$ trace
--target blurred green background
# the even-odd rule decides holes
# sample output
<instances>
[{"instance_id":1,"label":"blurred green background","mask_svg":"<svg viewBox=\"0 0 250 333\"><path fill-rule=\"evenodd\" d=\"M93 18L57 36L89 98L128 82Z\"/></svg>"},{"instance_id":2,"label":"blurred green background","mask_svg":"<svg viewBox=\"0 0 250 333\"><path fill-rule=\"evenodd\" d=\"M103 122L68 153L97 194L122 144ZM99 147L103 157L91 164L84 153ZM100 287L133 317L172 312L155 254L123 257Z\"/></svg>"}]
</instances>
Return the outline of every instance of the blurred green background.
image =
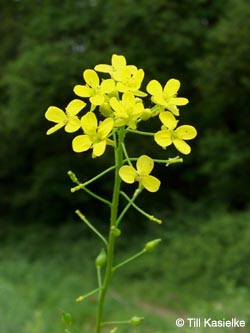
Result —
<instances>
[{"instance_id":1,"label":"blurred green background","mask_svg":"<svg viewBox=\"0 0 250 333\"><path fill-rule=\"evenodd\" d=\"M114 281L107 306L107 318L126 319L136 314L147 317L144 326L134 331L156 333L179 332L174 323L178 317L191 317L238 318L250 322L250 180L249 176L250 152L250 123L248 98L250 94L250 6L248 0L136 0L52 0L11 0L1 1L0 20L1 49L0 86L0 201L1 221L0 238L1 244L0 261L0 333L23 333L62 332L64 328L60 320L61 311L72 311L74 319L83 332L92 332L96 299L92 298L85 303L75 304L74 298L96 286L96 280L93 262L101 246L92 234L77 220L74 211L79 208L91 219L98 228L106 232L107 226L101 217L108 212L104 208L96 209L96 202L83 193L70 194L71 183L67 175L67 170L73 170L83 182L110 164L109 153L93 162L89 154L75 154L71 149L72 136L61 131L49 137L45 134L50 125L44 118L45 111L51 104L63 108L74 96L72 87L82 81L82 71L99 63L109 63L113 53L126 55L128 63L144 69L146 73L145 83L154 78L163 84L170 78L179 79L182 84L179 96L189 97L190 103L181 109L181 122L194 125L198 131L198 138L192 142L192 155L185 157L183 164L157 170L163 185L159 193L152 195L146 194L139 200L141 205L149 208L150 212L164 220L163 226L153 225L133 212L128 213L122 236L118 242L118 261L141 249L148 240L161 237L163 241L158 251L124 268ZM98 192L106 194L111 190L109 181L98 182ZM135 141L131 150L141 152L142 141ZM150 154L157 146L144 146L143 153ZM197 329L183 328L182 332L205 332L203 328ZM177 156L175 149L169 149L170 156ZM235 332L229 329L218 329L218 332ZM124 327L120 332L135 332ZM159 153L165 156L165 152L158 149Z\"/></svg>"}]
</instances>

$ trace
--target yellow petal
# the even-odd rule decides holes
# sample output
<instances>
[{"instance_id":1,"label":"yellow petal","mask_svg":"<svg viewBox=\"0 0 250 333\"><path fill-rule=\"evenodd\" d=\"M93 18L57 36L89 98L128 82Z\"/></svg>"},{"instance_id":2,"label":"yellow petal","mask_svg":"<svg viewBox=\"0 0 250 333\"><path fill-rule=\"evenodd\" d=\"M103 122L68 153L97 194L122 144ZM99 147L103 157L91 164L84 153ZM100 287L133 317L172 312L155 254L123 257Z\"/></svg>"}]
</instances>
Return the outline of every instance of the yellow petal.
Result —
<instances>
[{"instance_id":1,"label":"yellow petal","mask_svg":"<svg viewBox=\"0 0 250 333\"><path fill-rule=\"evenodd\" d=\"M103 104L105 99L103 95L99 94L98 94L96 95L95 95L91 97L90 96L90 101L92 104L98 106L96 105L100 105Z\"/></svg>"},{"instance_id":2,"label":"yellow petal","mask_svg":"<svg viewBox=\"0 0 250 333\"><path fill-rule=\"evenodd\" d=\"M146 88L147 92L154 96L155 95L157 95L162 94L163 90L161 84L156 80L151 80L148 84Z\"/></svg>"},{"instance_id":3,"label":"yellow petal","mask_svg":"<svg viewBox=\"0 0 250 333\"><path fill-rule=\"evenodd\" d=\"M175 133L178 137L180 139L188 140L192 139L196 137L197 133L196 129L192 126L188 125L183 125L179 127L175 130Z\"/></svg>"},{"instance_id":4,"label":"yellow petal","mask_svg":"<svg viewBox=\"0 0 250 333\"><path fill-rule=\"evenodd\" d=\"M79 119L75 116L73 117L71 117L65 127L65 131L69 133L72 133L76 131L81 127L81 123Z\"/></svg>"},{"instance_id":5,"label":"yellow petal","mask_svg":"<svg viewBox=\"0 0 250 333\"><path fill-rule=\"evenodd\" d=\"M103 141L96 143L93 144L93 157L100 156L103 154L106 148L106 140L103 140Z\"/></svg>"},{"instance_id":6,"label":"yellow petal","mask_svg":"<svg viewBox=\"0 0 250 333\"><path fill-rule=\"evenodd\" d=\"M101 122L97 131L101 138L103 139L107 137L109 135L113 128L114 124L114 120L111 118L106 118L105 120Z\"/></svg>"},{"instance_id":7,"label":"yellow petal","mask_svg":"<svg viewBox=\"0 0 250 333\"><path fill-rule=\"evenodd\" d=\"M116 97L112 97L110 100L110 104L113 110L119 113L123 113L124 112L124 108L121 104L117 99Z\"/></svg>"},{"instance_id":8,"label":"yellow petal","mask_svg":"<svg viewBox=\"0 0 250 333\"><path fill-rule=\"evenodd\" d=\"M146 175L141 178L141 184L150 192L154 192L158 191L161 183L160 180L153 176L149 175Z\"/></svg>"},{"instance_id":9,"label":"yellow petal","mask_svg":"<svg viewBox=\"0 0 250 333\"><path fill-rule=\"evenodd\" d=\"M104 64L101 64L97 65L94 67L95 71L106 73L108 73L112 72L112 67L109 65Z\"/></svg>"},{"instance_id":10,"label":"yellow petal","mask_svg":"<svg viewBox=\"0 0 250 333\"><path fill-rule=\"evenodd\" d=\"M79 135L73 139L72 144L73 151L78 152L82 152L86 151L91 147L92 143L92 142L89 136L87 135Z\"/></svg>"},{"instance_id":11,"label":"yellow petal","mask_svg":"<svg viewBox=\"0 0 250 333\"><path fill-rule=\"evenodd\" d=\"M173 98L172 97L169 101L170 104L178 105L179 106L188 104L189 102L187 98L177 97Z\"/></svg>"},{"instance_id":12,"label":"yellow petal","mask_svg":"<svg viewBox=\"0 0 250 333\"><path fill-rule=\"evenodd\" d=\"M108 80L104 80L101 84L101 91L104 93L110 93L115 90L115 83L113 79L106 79Z\"/></svg>"},{"instance_id":13,"label":"yellow petal","mask_svg":"<svg viewBox=\"0 0 250 333\"><path fill-rule=\"evenodd\" d=\"M134 106L135 102L135 100L134 95L130 92L125 92L122 97L122 99L123 105L124 105L128 108L132 106Z\"/></svg>"},{"instance_id":14,"label":"yellow petal","mask_svg":"<svg viewBox=\"0 0 250 333\"><path fill-rule=\"evenodd\" d=\"M65 124L67 120L67 117L63 110L60 109L60 108L53 106L52 106L48 108L45 114L45 118L50 121L57 123L63 123Z\"/></svg>"},{"instance_id":15,"label":"yellow petal","mask_svg":"<svg viewBox=\"0 0 250 333\"><path fill-rule=\"evenodd\" d=\"M86 86L87 85L76 85L73 90L75 94L81 97L88 97L92 96L93 92L91 88Z\"/></svg>"},{"instance_id":16,"label":"yellow petal","mask_svg":"<svg viewBox=\"0 0 250 333\"><path fill-rule=\"evenodd\" d=\"M191 151L191 147L183 140L179 139L175 139L174 138L173 143L178 151L186 155L190 153Z\"/></svg>"},{"instance_id":17,"label":"yellow petal","mask_svg":"<svg viewBox=\"0 0 250 333\"><path fill-rule=\"evenodd\" d=\"M49 129L46 133L48 135L49 135L55 132L64 126L64 124L60 123L58 124L57 124Z\"/></svg>"},{"instance_id":18,"label":"yellow petal","mask_svg":"<svg viewBox=\"0 0 250 333\"><path fill-rule=\"evenodd\" d=\"M172 113L168 111L164 112L161 112L159 116L159 117L161 121L168 129L172 130L176 127L178 122Z\"/></svg>"},{"instance_id":19,"label":"yellow petal","mask_svg":"<svg viewBox=\"0 0 250 333\"><path fill-rule=\"evenodd\" d=\"M122 166L119 171L119 175L124 182L131 184L135 182L135 177L136 179L137 174L136 170L131 166L125 165L126 166Z\"/></svg>"},{"instance_id":20,"label":"yellow petal","mask_svg":"<svg viewBox=\"0 0 250 333\"><path fill-rule=\"evenodd\" d=\"M94 113L93 112L89 112L81 118L81 125L85 133L91 136L95 135L96 134L97 124L97 119Z\"/></svg>"},{"instance_id":21,"label":"yellow petal","mask_svg":"<svg viewBox=\"0 0 250 333\"><path fill-rule=\"evenodd\" d=\"M165 149L168 146L172 144L171 133L170 131L166 130L162 130L155 133L154 138L154 139L158 145Z\"/></svg>"},{"instance_id":22,"label":"yellow petal","mask_svg":"<svg viewBox=\"0 0 250 333\"><path fill-rule=\"evenodd\" d=\"M89 86L91 87L95 87L99 86L99 78L97 74L94 70L90 69L88 69L84 71L83 75L84 79Z\"/></svg>"},{"instance_id":23,"label":"yellow petal","mask_svg":"<svg viewBox=\"0 0 250 333\"><path fill-rule=\"evenodd\" d=\"M143 155L138 158L136 165L138 172L139 175L149 175L152 170L154 166L154 162L151 158L146 155Z\"/></svg>"},{"instance_id":24,"label":"yellow petal","mask_svg":"<svg viewBox=\"0 0 250 333\"><path fill-rule=\"evenodd\" d=\"M67 114L71 116L74 116L80 112L86 105L87 104L83 101L78 99L75 99L73 100L67 105L66 110Z\"/></svg>"},{"instance_id":25,"label":"yellow petal","mask_svg":"<svg viewBox=\"0 0 250 333\"><path fill-rule=\"evenodd\" d=\"M180 81L175 79L169 79L164 88L164 94L165 94L170 97L170 96L174 96L178 91L180 87Z\"/></svg>"},{"instance_id":26,"label":"yellow petal","mask_svg":"<svg viewBox=\"0 0 250 333\"><path fill-rule=\"evenodd\" d=\"M113 67L118 68L118 69L126 66L126 58L124 56L120 55L113 54L112 57L111 62Z\"/></svg>"}]
</instances>

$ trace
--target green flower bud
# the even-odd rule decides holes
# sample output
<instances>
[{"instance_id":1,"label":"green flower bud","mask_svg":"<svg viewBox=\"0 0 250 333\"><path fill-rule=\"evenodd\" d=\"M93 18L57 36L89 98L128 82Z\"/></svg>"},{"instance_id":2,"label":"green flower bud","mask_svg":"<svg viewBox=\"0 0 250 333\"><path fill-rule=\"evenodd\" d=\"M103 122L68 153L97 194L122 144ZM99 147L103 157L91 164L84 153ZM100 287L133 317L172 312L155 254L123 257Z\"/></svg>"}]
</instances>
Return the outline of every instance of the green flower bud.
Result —
<instances>
[{"instance_id":1,"label":"green flower bud","mask_svg":"<svg viewBox=\"0 0 250 333\"><path fill-rule=\"evenodd\" d=\"M107 259L107 255L104 249L102 249L100 253L97 257L95 262L96 266L97 267L101 267L106 264Z\"/></svg>"},{"instance_id":2,"label":"green flower bud","mask_svg":"<svg viewBox=\"0 0 250 333\"><path fill-rule=\"evenodd\" d=\"M118 228L113 226L111 229L113 234L115 237L119 237L121 234L121 230Z\"/></svg>"},{"instance_id":3,"label":"green flower bud","mask_svg":"<svg viewBox=\"0 0 250 333\"><path fill-rule=\"evenodd\" d=\"M130 324L133 326L137 326L141 325L144 319L144 317L140 317L134 316L130 319Z\"/></svg>"},{"instance_id":4,"label":"green flower bud","mask_svg":"<svg viewBox=\"0 0 250 333\"><path fill-rule=\"evenodd\" d=\"M61 317L64 324L68 325L72 325L72 318L71 314L67 312L63 312Z\"/></svg>"},{"instance_id":5,"label":"green flower bud","mask_svg":"<svg viewBox=\"0 0 250 333\"><path fill-rule=\"evenodd\" d=\"M144 248L145 253L146 252L150 252L154 250L158 245L161 241L161 239L157 239L153 240L147 243L146 244Z\"/></svg>"},{"instance_id":6,"label":"green flower bud","mask_svg":"<svg viewBox=\"0 0 250 333\"><path fill-rule=\"evenodd\" d=\"M75 174L76 173L73 173L70 169L67 173L70 178L72 181L72 182L77 183L79 182Z\"/></svg>"}]
</instances>

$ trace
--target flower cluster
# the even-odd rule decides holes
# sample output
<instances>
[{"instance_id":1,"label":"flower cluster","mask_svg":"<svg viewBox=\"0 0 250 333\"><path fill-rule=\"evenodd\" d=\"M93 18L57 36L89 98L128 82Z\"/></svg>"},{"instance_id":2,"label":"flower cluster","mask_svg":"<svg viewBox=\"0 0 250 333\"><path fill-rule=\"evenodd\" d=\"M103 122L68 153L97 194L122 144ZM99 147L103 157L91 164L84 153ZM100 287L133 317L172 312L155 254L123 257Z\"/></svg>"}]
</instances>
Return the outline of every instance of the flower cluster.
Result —
<instances>
[{"instance_id":1,"label":"flower cluster","mask_svg":"<svg viewBox=\"0 0 250 333\"><path fill-rule=\"evenodd\" d=\"M55 106L49 107L45 114L46 119L54 123L53 127L48 130L46 134L51 134L64 127L65 131L71 133L81 130L82 134L77 135L72 142L73 151L80 153L92 149L92 157L98 157L104 154L107 146L116 146L112 137L120 128L127 132L149 135L149 133L136 130L139 124L153 117L159 117L160 127L155 133L151 133L156 143L164 149L173 144L177 150L183 154L189 154L192 148L185 142L194 138L197 134L195 128L189 125L184 125L177 127L178 122L176 118L179 114L179 106L188 104L188 99L176 96L180 87L180 81L171 78L163 87L157 80L151 80L146 87L147 93L140 90L144 76L144 71L133 65L128 65L124 56L113 54L110 65L100 64L93 69L88 69L83 72L84 83L76 85L73 90L76 95L86 100L75 99L68 104L65 111ZM137 159L137 171L131 164L122 166L119 175L125 182L130 183L137 181L149 191L154 192L158 190L160 183L155 177L149 175L153 168L154 162L150 157L143 155ZM149 94L151 98L151 107L145 107L144 99ZM89 109L81 117L79 113L85 108ZM110 77L104 78L99 77L101 73Z\"/></svg>"}]
</instances>

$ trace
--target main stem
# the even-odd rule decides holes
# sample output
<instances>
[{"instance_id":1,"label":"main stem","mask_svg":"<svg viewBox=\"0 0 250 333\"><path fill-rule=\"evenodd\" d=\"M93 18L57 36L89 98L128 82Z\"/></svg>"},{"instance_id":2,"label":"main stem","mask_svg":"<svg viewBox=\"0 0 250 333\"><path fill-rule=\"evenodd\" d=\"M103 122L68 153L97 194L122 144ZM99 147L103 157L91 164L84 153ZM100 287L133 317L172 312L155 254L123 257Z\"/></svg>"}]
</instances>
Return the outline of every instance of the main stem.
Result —
<instances>
[{"instance_id":1,"label":"main stem","mask_svg":"<svg viewBox=\"0 0 250 333\"><path fill-rule=\"evenodd\" d=\"M119 199L120 191L120 187L121 181L119 175L119 170L122 165L123 158L122 143L124 139L122 130L118 130L118 132L114 134L115 140L115 176L111 208L110 223L110 227L108 243L107 248L107 261L105 274L102 287L99 296L98 307L97 312L96 333L101 333L101 325L103 314L103 309L106 295L112 275L113 262L114 256L115 238L115 234L113 230L116 225L116 223L118 212Z\"/></svg>"}]
</instances>

